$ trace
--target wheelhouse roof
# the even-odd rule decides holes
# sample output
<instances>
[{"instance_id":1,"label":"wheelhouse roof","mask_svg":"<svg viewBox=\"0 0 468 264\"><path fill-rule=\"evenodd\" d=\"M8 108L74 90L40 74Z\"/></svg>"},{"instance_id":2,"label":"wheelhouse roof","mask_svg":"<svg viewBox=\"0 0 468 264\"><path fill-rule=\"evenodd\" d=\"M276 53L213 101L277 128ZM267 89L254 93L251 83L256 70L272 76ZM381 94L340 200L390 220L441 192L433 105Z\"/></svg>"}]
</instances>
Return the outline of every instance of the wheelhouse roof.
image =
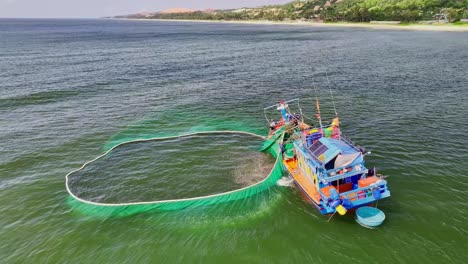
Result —
<instances>
[{"instance_id":1,"label":"wheelhouse roof","mask_svg":"<svg viewBox=\"0 0 468 264\"><path fill-rule=\"evenodd\" d=\"M359 151L348 143L344 141L335 139L322 137L309 147L308 148L308 152L320 162L320 163L325 164L329 162L339 155L339 154L344 155L359 153Z\"/></svg>"}]
</instances>

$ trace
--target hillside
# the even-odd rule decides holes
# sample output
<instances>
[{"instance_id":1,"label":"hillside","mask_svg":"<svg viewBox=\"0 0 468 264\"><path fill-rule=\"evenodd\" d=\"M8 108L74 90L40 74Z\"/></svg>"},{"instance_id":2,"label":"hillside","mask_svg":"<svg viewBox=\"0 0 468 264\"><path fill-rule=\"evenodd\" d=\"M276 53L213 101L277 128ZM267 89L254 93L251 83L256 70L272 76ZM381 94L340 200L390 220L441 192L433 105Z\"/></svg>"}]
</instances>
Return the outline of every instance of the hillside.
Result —
<instances>
[{"instance_id":1,"label":"hillside","mask_svg":"<svg viewBox=\"0 0 468 264\"><path fill-rule=\"evenodd\" d=\"M274 21L293 20L341 21L359 22L378 21L398 21L411 22L415 21L441 19L453 22L468 16L468 0L298 0L282 5L266 6L255 8L243 8L232 10L215 10L169 13L159 12L143 18L165 19L192 19L215 20L270 20ZM133 18L142 18L140 14L127 16Z\"/></svg>"},{"instance_id":2,"label":"hillside","mask_svg":"<svg viewBox=\"0 0 468 264\"><path fill-rule=\"evenodd\" d=\"M198 10L194 10L185 8L174 8L165 10L159 12L159 14L175 14L192 13L197 11Z\"/></svg>"}]
</instances>

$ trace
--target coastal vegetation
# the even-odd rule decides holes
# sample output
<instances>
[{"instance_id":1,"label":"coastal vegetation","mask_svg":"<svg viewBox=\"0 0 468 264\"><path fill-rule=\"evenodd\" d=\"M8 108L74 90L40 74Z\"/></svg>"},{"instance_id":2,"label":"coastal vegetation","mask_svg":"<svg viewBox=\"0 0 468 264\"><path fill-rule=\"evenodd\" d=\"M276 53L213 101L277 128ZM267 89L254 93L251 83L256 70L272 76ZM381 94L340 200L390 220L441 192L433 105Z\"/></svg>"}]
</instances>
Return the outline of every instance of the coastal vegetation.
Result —
<instances>
[{"instance_id":1,"label":"coastal vegetation","mask_svg":"<svg viewBox=\"0 0 468 264\"><path fill-rule=\"evenodd\" d=\"M126 17L136 18L173 19L210 20L267 20L274 21L297 20L311 20L327 22L337 22L342 21L355 22L388 21L414 22L419 21L433 21L456 22L464 18L468 17L468 0L298 0L282 5L278 5L264 6L256 8L245 8L226 10L211 10L187 12L166 13L164 12L131 15Z\"/></svg>"}]
</instances>

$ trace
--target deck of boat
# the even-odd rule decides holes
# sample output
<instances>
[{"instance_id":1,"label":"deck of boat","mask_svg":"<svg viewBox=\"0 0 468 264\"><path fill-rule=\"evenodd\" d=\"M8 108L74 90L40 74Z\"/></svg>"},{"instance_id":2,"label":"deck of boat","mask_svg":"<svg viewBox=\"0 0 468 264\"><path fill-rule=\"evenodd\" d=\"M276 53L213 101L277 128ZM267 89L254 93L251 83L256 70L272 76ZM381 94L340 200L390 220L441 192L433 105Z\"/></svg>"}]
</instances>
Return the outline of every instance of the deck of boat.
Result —
<instances>
[{"instance_id":1,"label":"deck of boat","mask_svg":"<svg viewBox=\"0 0 468 264\"><path fill-rule=\"evenodd\" d=\"M304 193L317 204L320 204L320 201L321 197L313 183L311 179L302 173L302 171L298 168L297 161L293 160L289 160L287 161L283 160L283 164L296 182L301 188Z\"/></svg>"}]
</instances>

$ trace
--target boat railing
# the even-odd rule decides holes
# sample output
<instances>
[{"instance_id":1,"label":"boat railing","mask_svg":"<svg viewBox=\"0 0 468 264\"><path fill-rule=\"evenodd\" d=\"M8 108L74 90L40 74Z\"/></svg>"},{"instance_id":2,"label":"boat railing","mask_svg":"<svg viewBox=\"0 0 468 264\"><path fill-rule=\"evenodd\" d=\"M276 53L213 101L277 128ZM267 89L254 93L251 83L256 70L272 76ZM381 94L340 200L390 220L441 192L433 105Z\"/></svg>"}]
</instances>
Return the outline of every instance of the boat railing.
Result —
<instances>
[{"instance_id":1,"label":"boat railing","mask_svg":"<svg viewBox=\"0 0 468 264\"><path fill-rule=\"evenodd\" d=\"M346 178L348 178L357 175L363 174L368 172L367 168L366 170L360 171L359 172L353 171L342 174L339 174L335 176L328 177L323 179L322 182L326 183L339 180Z\"/></svg>"},{"instance_id":2,"label":"boat railing","mask_svg":"<svg viewBox=\"0 0 468 264\"><path fill-rule=\"evenodd\" d=\"M340 131L338 140L342 141L343 142L354 149L355 150L361 152L361 150L357 147L347 138L346 138ZM307 128L310 129L320 129L324 130L328 128L332 127L331 123L330 125L325 125L321 127L315 126L311 128ZM301 137L304 142L306 142L306 136L303 134L301 134ZM322 137L325 137L322 131Z\"/></svg>"},{"instance_id":3,"label":"boat railing","mask_svg":"<svg viewBox=\"0 0 468 264\"><path fill-rule=\"evenodd\" d=\"M267 114L267 110L274 108L277 108L279 105L279 103L265 107L264 108L263 110L265 118L268 124L271 120L269 119ZM296 100L299 106L299 98L293 98L295 99L291 99L283 102L286 104L293 102L296 102Z\"/></svg>"},{"instance_id":4,"label":"boat railing","mask_svg":"<svg viewBox=\"0 0 468 264\"><path fill-rule=\"evenodd\" d=\"M264 110L268 110L269 109L278 107L278 103L270 106L265 107ZM288 103L290 103L295 101L299 101L299 98L295 98L293 99L288 100L283 102L287 104Z\"/></svg>"},{"instance_id":5,"label":"boat railing","mask_svg":"<svg viewBox=\"0 0 468 264\"><path fill-rule=\"evenodd\" d=\"M368 171L365 166L365 162L362 162L358 164L355 164L352 166L344 166L325 171L324 174L326 175L324 179L329 182L330 181L335 181L341 179L350 177L354 175L361 174L369 172ZM343 173L339 173L344 169L346 169L351 167L352 169L353 170Z\"/></svg>"},{"instance_id":6,"label":"boat railing","mask_svg":"<svg viewBox=\"0 0 468 264\"><path fill-rule=\"evenodd\" d=\"M362 151L354 145L349 139L340 132L338 140L342 141L343 142L348 145L354 149L358 151ZM327 128L332 127L331 123L330 125L325 125L321 127L317 126L312 127L314 128L308 128L311 129L321 129L325 130ZM302 135L302 140L304 140L305 142L306 139L304 135ZM322 137L324 137L323 133L322 132Z\"/></svg>"},{"instance_id":7,"label":"boat railing","mask_svg":"<svg viewBox=\"0 0 468 264\"><path fill-rule=\"evenodd\" d=\"M342 199L347 198L345 199L349 199L352 202L365 199L373 196L373 191L376 187L377 188L379 189L380 193L384 193L388 190L387 183L384 179L382 182L363 187L351 190L346 192L340 193L339 192L339 197ZM332 198L330 196L326 196L321 190L319 190L319 194L321 195L322 200L326 203L328 202L328 199Z\"/></svg>"},{"instance_id":8,"label":"boat railing","mask_svg":"<svg viewBox=\"0 0 468 264\"><path fill-rule=\"evenodd\" d=\"M352 203L355 199L356 200L364 199L372 196L373 195L372 190L376 188L378 188L380 192L380 193L384 193L387 189L387 183L388 182L384 181L381 183L364 187L352 190L347 192L342 193L338 194L343 198L348 198Z\"/></svg>"},{"instance_id":9,"label":"boat railing","mask_svg":"<svg viewBox=\"0 0 468 264\"><path fill-rule=\"evenodd\" d=\"M340 138L341 142L342 141L353 148L354 149L360 152L361 152L361 150L355 146L352 142L343 135L341 133Z\"/></svg>"}]
</instances>

